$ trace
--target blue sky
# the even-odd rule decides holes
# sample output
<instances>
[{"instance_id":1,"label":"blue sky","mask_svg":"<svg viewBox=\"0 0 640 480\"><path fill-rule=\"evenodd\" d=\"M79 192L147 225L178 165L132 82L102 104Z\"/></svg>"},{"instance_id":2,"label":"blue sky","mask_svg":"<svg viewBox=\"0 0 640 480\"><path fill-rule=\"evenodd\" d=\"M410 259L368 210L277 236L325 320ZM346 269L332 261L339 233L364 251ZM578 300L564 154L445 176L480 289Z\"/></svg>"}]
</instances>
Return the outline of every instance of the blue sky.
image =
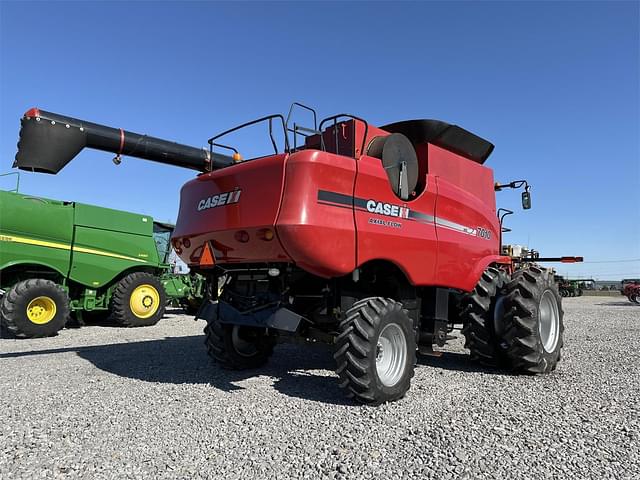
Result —
<instances>
[{"instance_id":1,"label":"blue sky","mask_svg":"<svg viewBox=\"0 0 640 480\"><path fill-rule=\"evenodd\" d=\"M0 7L0 171L11 170L21 115L31 106L202 147L210 136L234 125L270 113L285 112L294 99L317 107L321 116L350 111L377 125L410 118L435 118L456 123L492 141L497 147L488 162L499 181L526 178L532 184L533 209L519 210L519 192L498 192L498 205L516 210L507 223L514 231L506 237L509 243L528 244L546 255L581 254L594 263L559 267L560 273L607 278L640 277L640 261L621 261L640 258L639 6L637 2L311 3L157 3L147 2L38 3L2 1ZM57 176L26 174L21 175L21 192L87 202L150 214L161 220L176 220L179 187L194 174L189 171L128 158L115 168L108 153L86 150ZM0 187L11 187L5 178Z\"/></svg>"}]
</instances>

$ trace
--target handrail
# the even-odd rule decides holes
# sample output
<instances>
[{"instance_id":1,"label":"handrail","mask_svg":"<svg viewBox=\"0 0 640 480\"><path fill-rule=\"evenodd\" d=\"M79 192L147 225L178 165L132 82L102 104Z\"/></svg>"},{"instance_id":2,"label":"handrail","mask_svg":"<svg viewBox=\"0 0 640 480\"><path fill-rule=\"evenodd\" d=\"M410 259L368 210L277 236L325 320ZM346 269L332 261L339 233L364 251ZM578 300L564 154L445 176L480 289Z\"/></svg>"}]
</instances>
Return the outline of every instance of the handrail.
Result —
<instances>
[{"instance_id":1,"label":"handrail","mask_svg":"<svg viewBox=\"0 0 640 480\"><path fill-rule=\"evenodd\" d=\"M246 127L269 120L269 136L276 155L278 152L277 144L273 136L273 127L272 125L273 119L280 119L283 129L285 146L284 151L288 154L290 149L286 129L286 124L283 115L279 114L273 114L245 123L227 130L209 139L208 143L210 146L210 152L213 157L213 149L214 145L221 146L223 145L213 143L215 140L228 134ZM233 147L224 146L224 147L233 149Z\"/></svg>"},{"instance_id":2,"label":"handrail","mask_svg":"<svg viewBox=\"0 0 640 480\"><path fill-rule=\"evenodd\" d=\"M336 147L336 154L339 154L338 149L337 118L345 117L362 122L365 126L365 130L361 150L360 148L361 155L364 154L364 150L366 142L368 131L368 122L361 118L350 114L343 113L324 118L320 123L318 130L322 131L322 128L325 123L329 121L333 121Z\"/></svg>"},{"instance_id":3,"label":"handrail","mask_svg":"<svg viewBox=\"0 0 640 480\"><path fill-rule=\"evenodd\" d=\"M314 121L314 129L317 130L317 115L316 110L312 108L298 102L293 102L288 113L285 124L286 124L288 130L289 121L293 111L294 107L294 106L298 106L302 108L312 112L313 113Z\"/></svg>"},{"instance_id":4,"label":"handrail","mask_svg":"<svg viewBox=\"0 0 640 480\"><path fill-rule=\"evenodd\" d=\"M7 172L9 173L0 174L0 177L8 176L12 175L16 175L17 179L16 181L16 185L15 189L9 190L7 191L12 192L19 193L19 192L20 172Z\"/></svg>"},{"instance_id":5,"label":"handrail","mask_svg":"<svg viewBox=\"0 0 640 480\"><path fill-rule=\"evenodd\" d=\"M298 102L293 102L290 107L285 123L287 132L292 132L294 136L293 139L293 146L294 152L297 148L297 135L301 135L305 138L309 136L302 132L305 132L311 134L318 134L320 133L317 128L317 114L316 110L308 106ZM311 112L313 115L313 123L314 121L313 129L308 128L299 126L294 121L293 125L293 129L289 127L289 124L293 113L294 107L297 106Z\"/></svg>"}]
</instances>

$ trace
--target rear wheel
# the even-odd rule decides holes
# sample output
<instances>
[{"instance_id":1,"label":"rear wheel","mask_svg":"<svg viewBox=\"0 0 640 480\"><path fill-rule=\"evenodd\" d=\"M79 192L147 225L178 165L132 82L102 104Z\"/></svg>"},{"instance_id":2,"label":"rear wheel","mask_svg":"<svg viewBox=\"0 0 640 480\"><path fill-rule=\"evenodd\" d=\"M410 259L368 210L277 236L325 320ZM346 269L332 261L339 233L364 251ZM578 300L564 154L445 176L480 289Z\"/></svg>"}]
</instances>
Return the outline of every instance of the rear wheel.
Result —
<instances>
[{"instance_id":1,"label":"rear wheel","mask_svg":"<svg viewBox=\"0 0 640 480\"><path fill-rule=\"evenodd\" d=\"M482 275L479 282L472 292L466 295L461 301L462 311L460 317L464 326L462 332L466 340L465 345L470 351L472 359L490 367L499 367L504 363L505 355L502 345L501 336L503 332L504 296L501 291L508 280L506 272L490 266Z\"/></svg>"},{"instance_id":2,"label":"rear wheel","mask_svg":"<svg viewBox=\"0 0 640 480\"><path fill-rule=\"evenodd\" d=\"M225 368L229 369L238 370L257 368L265 364L274 351L275 339L267 334L265 329L235 325L223 324L216 320L208 322L204 330L205 336L205 343L209 356Z\"/></svg>"},{"instance_id":3,"label":"rear wheel","mask_svg":"<svg viewBox=\"0 0 640 480\"><path fill-rule=\"evenodd\" d=\"M547 373L555 369L560 357L563 344L563 313L560 296L551 271L532 266L515 271L511 282L506 286L507 296L505 303L505 332L506 354L513 369L523 373Z\"/></svg>"},{"instance_id":4,"label":"rear wheel","mask_svg":"<svg viewBox=\"0 0 640 480\"><path fill-rule=\"evenodd\" d=\"M118 284L113 294L112 301L112 315L114 320L123 326L130 327L150 326L156 324L164 315L166 303L166 292L157 277L147 273L136 272L125 276Z\"/></svg>"},{"instance_id":5,"label":"rear wheel","mask_svg":"<svg viewBox=\"0 0 640 480\"><path fill-rule=\"evenodd\" d=\"M64 289L53 281L42 279L30 279L16 284L3 296L0 305L0 322L3 328L16 336L29 338L53 336L64 327L69 317L70 310L68 296Z\"/></svg>"},{"instance_id":6,"label":"rear wheel","mask_svg":"<svg viewBox=\"0 0 640 480\"><path fill-rule=\"evenodd\" d=\"M346 319L340 324L334 357L337 363L337 373L340 378L340 387L346 389L347 395L363 403L376 405L389 401L393 401L403 397L409 389L416 361L416 337L412 322L400 303L390 299L373 297L357 301L347 312Z\"/></svg>"}]
</instances>

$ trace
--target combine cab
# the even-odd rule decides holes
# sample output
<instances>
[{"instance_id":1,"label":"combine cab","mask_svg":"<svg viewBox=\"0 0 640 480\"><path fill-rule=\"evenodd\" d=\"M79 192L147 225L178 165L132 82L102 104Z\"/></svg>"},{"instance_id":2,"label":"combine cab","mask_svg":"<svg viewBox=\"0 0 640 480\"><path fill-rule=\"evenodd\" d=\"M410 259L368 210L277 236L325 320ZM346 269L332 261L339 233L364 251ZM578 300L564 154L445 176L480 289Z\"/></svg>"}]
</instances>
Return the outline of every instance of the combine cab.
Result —
<instances>
[{"instance_id":1,"label":"combine cab","mask_svg":"<svg viewBox=\"0 0 640 480\"><path fill-rule=\"evenodd\" d=\"M457 126L434 120L411 120L376 127L353 115L341 114L316 122L316 111L295 103L287 117L273 114L211 137L208 152L183 146L34 109L24 116L16 167L55 173L85 146L191 168L201 173L182 187L178 220L172 239L175 250L190 267L207 278L207 298L198 316L206 320L206 345L211 356L224 367L235 369L254 368L265 364L278 342L324 343L333 349L340 386L360 403L375 404L399 399L408 391L418 353L438 356L453 330L461 328L473 360L489 366L525 373L549 373L556 368L563 342L563 315L561 297L552 272L538 265L549 258L502 253L502 220L507 211L496 209L495 190L524 187L523 208L531 207L530 188L524 180L498 185L485 163L493 149L493 144ZM229 144L224 138L242 128L265 122L273 149L264 156L242 160L242 146ZM307 127L294 122L298 106L314 118ZM65 148L64 135L74 140L74 148ZM278 146L274 132L281 129L282 144ZM177 161L172 155L177 149L182 152ZM576 261L576 257L562 257L562 261Z\"/></svg>"}]
</instances>

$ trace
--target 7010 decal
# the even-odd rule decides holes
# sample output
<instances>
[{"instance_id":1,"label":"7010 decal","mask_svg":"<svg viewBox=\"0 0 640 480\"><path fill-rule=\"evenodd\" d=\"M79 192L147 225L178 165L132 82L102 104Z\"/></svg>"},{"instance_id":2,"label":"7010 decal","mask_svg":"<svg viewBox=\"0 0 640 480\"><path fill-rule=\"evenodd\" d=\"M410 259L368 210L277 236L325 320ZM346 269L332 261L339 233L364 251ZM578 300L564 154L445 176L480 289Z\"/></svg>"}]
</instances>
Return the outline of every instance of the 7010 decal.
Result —
<instances>
[{"instance_id":1,"label":"7010 decal","mask_svg":"<svg viewBox=\"0 0 640 480\"><path fill-rule=\"evenodd\" d=\"M476 234L477 236L485 239L488 240L491 238L491 232L488 230L482 227L477 227L476 230Z\"/></svg>"}]
</instances>

